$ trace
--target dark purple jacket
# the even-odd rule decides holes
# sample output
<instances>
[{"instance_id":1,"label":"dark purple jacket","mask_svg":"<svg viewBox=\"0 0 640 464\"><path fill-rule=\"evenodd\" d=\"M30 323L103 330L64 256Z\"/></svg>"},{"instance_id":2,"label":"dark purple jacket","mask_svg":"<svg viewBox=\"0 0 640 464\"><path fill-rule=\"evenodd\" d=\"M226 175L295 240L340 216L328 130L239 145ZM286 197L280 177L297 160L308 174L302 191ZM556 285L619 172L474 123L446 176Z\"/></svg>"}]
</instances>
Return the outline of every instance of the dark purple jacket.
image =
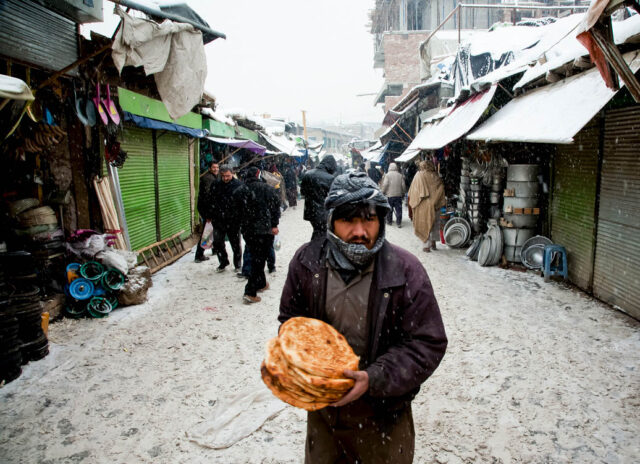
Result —
<instances>
[{"instance_id":1,"label":"dark purple jacket","mask_svg":"<svg viewBox=\"0 0 640 464\"><path fill-rule=\"evenodd\" d=\"M369 376L369 390L366 398L375 407L391 410L405 405L415 397L421 385L437 368L446 350L447 340L438 305L425 269L414 255L386 241L377 255L368 304L368 340L366 353L360 361L360 369L365 369ZM327 269L325 265L326 240L308 242L298 249L290 263L287 278L281 298L279 321L283 322L292 317L300 316L315 318L328 322L325 311Z\"/></svg>"}]
</instances>

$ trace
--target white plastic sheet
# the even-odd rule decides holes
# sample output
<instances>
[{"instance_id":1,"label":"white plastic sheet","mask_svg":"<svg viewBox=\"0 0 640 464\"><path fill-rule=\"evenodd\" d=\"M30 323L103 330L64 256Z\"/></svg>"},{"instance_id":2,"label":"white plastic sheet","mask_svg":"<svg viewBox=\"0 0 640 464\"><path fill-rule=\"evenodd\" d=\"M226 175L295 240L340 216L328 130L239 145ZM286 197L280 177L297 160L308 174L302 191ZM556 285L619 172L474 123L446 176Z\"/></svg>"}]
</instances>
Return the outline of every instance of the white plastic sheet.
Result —
<instances>
[{"instance_id":1,"label":"white plastic sheet","mask_svg":"<svg viewBox=\"0 0 640 464\"><path fill-rule=\"evenodd\" d=\"M215 449L222 449L227 448L256 431L268 420L272 418L285 408L286 404L279 400L264 386L248 389L227 400L219 402L215 405L210 419L195 426L193 431L186 433L189 440L203 447Z\"/></svg>"}]
</instances>

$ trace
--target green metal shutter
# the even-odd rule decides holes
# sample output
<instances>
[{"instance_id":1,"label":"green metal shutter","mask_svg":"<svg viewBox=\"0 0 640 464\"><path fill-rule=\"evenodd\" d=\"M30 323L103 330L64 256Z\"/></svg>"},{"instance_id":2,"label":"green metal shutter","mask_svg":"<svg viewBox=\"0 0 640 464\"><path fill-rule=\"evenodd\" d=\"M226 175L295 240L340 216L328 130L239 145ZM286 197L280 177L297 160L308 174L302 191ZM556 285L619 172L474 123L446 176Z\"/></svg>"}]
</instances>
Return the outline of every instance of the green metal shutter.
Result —
<instances>
[{"instance_id":1,"label":"green metal shutter","mask_svg":"<svg viewBox=\"0 0 640 464\"><path fill-rule=\"evenodd\" d=\"M136 250L156 242L156 219L155 188L152 134L150 130L129 127L125 127L121 139L121 147L128 155L123 167L119 169L119 179L127 227L132 250Z\"/></svg>"},{"instance_id":2,"label":"green metal shutter","mask_svg":"<svg viewBox=\"0 0 640 464\"><path fill-rule=\"evenodd\" d=\"M640 159L638 148L640 144L640 107L634 107L607 111L605 118L604 149L600 189L600 200L594 274L594 295L603 300L618 307L636 318L640 318Z\"/></svg>"},{"instance_id":3,"label":"green metal shutter","mask_svg":"<svg viewBox=\"0 0 640 464\"><path fill-rule=\"evenodd\" d=\"M159 213L160 223L160 240L167 238L183 230L185 231L184 237L191 235L191 199L190 190L188 138L186 136L167 132L157 132L156 144L157 148L158 182Z\"/></svg>"},{"instance_id":4,"label":"green metal shutter","mask_svg":"<svg viewBox=\"0 0 640 464\"><path fill-rule=\"evenodd\" d=\"M593 121L577 134L574 143L569 145L559 145L554 160L554 181L551 212L551 237L554 243L566 246L568 257L569 279L580 288L590 291L593 277L593 262L595 238L595 216L599 142L599 128Z\"/></svg>"}]
</instances>

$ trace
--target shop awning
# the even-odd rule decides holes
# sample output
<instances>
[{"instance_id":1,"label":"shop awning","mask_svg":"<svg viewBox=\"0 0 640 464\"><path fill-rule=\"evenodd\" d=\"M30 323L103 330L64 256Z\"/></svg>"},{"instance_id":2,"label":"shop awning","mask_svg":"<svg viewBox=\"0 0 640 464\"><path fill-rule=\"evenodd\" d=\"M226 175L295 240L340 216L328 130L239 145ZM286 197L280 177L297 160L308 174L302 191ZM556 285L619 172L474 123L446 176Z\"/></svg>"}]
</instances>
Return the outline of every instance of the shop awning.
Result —
<instances>
[{"instance_id":1,"label":"shop awning","mask_svg":"<svg viewBox=\"0 0 640 464\"><path fill-rule=\"evenodd\" d=\"M228 145L233 147L246 149L260 155L264 155L267 148L251 140L243 140L228 138L206 137L207 139L217 143Z\"/></svg>"},{"instance_id":2,"label":"shop awning","mask_svg":"<svg viewBox=\"0 0 640 464\"><path fill-rule=\"evenodd\" d=\"M153 119L140 116L124 111L124 121L131 122L137 126L143 128L161 130L166 130L184 134L196 138L202 138L206 136L207 132L201 129L196 129Z\"/></svg>"},{"instance_id":3,"label":"shop awning","mask_svg":"<svg viewBox=\"0 0 640 464\"><path fill-rule=\"evenodd\" d=\"M19 100L34 101L34 96L28 85L20 79L2 74L0 74L0 98L5 98Z\"/></svg>"},{"instance_id":4,"label":"shop awning","mask_svg":"<svg viewBox=\"0 0 640 464\"><path fill-rule=\"evenodd\" d=\"M484 113L489 105L495 93L497 86L493 84L489 89L483 92L476 94L464 102L456 104L446 117L432 123L425 125L400 157L404 160L411 160L419 150L436 150L465 135L477 122ZM396 161L400 160L396 157Z\"/></svg>"},{"instance_id":5,"label":"shop awning","mask_svg":"<svg viewBox=\"0 0 640 464\"><path fill-rule=\"evenodd\" d=\"M569 144L573 142L573 138L609 101L617 93L607 88L596 67L584 72L534 90L515 98L497 112L466 138L472 140ZM634 73L640 68L640 52L631 52L624 55L624 58Z\"/></svg>"},{"instance_id":6,"label":"shop awning","mask_svg":"<svg viewBox=\"0 0 640 464\"><path fill-rule=\"evenodd\" d=\"M306 155L306 151L302 149L293 141L281 136L269 135L261 131L260 133L267 143L274 147L277 150L290 156L294 156L298 157Z\"/></svg>"},{"instance_id":7,"label":"shop awning","mask_svg":"<svg viewBox=\"0 0 640 464\"><path fill-rule=\"evenodd\" d=\"M403 154L397 157L394 161L395 162L409 162L419 155L420 151L419 149L410 149L412 150L407 149Z\"/></svg>"}]
</instances>

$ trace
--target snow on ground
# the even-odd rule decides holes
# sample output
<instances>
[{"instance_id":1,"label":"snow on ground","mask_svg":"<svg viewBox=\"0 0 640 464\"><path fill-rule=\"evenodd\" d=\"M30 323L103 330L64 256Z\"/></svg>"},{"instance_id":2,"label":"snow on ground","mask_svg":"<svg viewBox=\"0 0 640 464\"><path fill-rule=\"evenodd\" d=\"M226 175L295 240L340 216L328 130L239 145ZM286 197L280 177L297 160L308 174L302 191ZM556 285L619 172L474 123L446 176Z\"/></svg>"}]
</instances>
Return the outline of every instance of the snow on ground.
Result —
<instances>
[{"instance_id":1,"label":"snow on ground","mask_svg":"<svg viewBox=\"0 0 640 464\"><path fill-rule=\"evenodd\" d=\"M134 463L302 463L304 454L305 412L288 406L251 435L227 449L211 451L187 440L186 433L210 418L215 403L261 383L259 369L265 342L277 333L278 301L290 257L312 233L299 208L285 213L281 222L282 249L277 253L278 271L267 278L272 284L260 304L248 306L241 303L244 283L232 271L216 274L217 260L195 265L192 253L155 275L147 304L119 309L104 320L63 320L50 325L51 354L46 359L26 365L22 377L0 389L0 460L4 463ZM478 266L464 258L462 251L442 249L425 255L406 218L402 229L388 227L388 239L420 256L432 279L450 341L448 352L436 373L425 384L413 404L416 433L416 463L508 462L521 463L576 462L630 463L638 460L640 428L640 324L562 283L545 283L538 275Z\"/></svg>"}]
</instances>

